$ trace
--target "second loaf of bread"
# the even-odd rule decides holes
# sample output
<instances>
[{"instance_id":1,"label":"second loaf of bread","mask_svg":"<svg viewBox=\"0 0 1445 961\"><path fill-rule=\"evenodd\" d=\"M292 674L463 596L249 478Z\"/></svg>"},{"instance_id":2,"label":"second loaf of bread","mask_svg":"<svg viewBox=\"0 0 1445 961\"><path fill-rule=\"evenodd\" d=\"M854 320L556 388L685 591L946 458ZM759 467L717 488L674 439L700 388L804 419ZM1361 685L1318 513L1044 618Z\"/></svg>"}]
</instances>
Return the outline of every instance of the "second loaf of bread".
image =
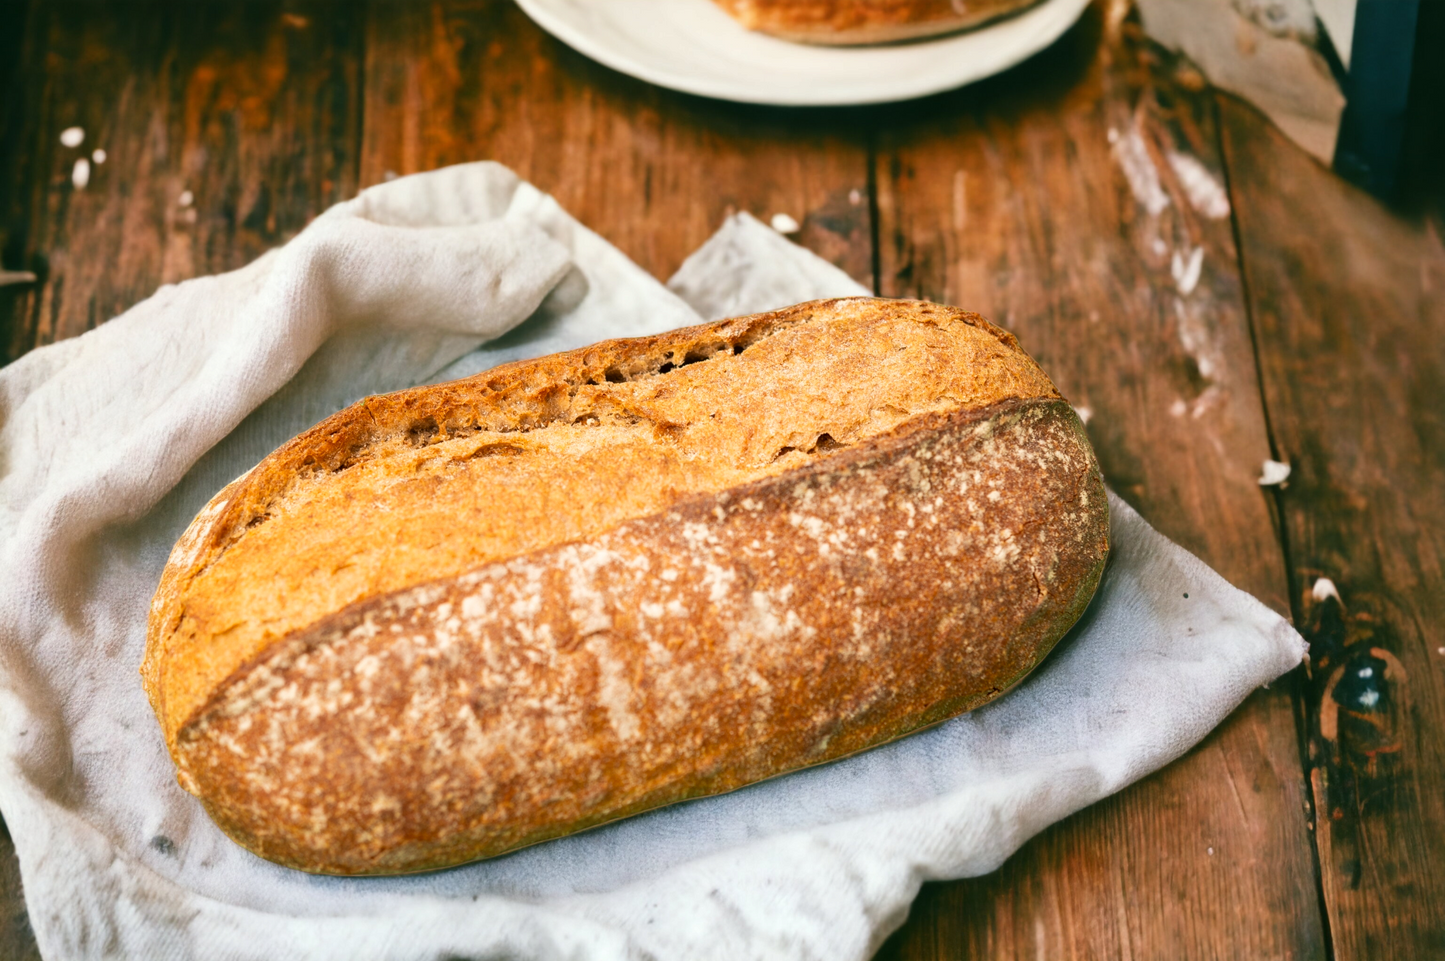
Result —
<instances>
[{"instance_id":1,"label":"second loaf of bread","mask_svg":"<svg viewBox=\"0 0 1445 961\"><path fill-rule=\"evenodd\" d=\"M1039 0L862 0L714 0L725 10L749 29L797 42L830 45L854 45L886 43L924 38L978 26L1032 5Z\"/></svg>"},{"instance_id":2,"label":"second loaf of bread","mask_svg":"<svg viewBox=\"0 0 1445 961\"><path fill-rule=\"evenodd\" d=\"M1018 682L1080 616L1100 577L1107 552L1107 504L1096 462L1076 415L1010 335L967 312L922 302L861 299L821 302L512 364L463 381L366 399L293 440L216 496L177 544L153 602L143 677L181 781L231 837L259 855L302 870L340 874L398 873L454 865L861 751L980 705Z\"/></svg>"}]
</instances>

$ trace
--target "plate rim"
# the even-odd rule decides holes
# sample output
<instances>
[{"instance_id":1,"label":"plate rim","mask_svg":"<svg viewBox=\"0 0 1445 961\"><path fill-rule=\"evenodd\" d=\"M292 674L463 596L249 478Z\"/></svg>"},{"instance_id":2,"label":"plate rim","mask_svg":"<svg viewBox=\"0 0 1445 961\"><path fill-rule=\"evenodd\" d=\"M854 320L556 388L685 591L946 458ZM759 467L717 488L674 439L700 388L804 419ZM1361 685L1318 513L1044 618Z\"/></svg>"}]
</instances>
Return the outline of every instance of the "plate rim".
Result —
<instances>
[{"instance_id":1,"label":"plate rim","mask_svg":"<svg viewBox=\"0 0 1445 961\"><path fill-rule=\"evenodd\" d=\"M542 29L581 54L616 71L668 89L712 99L760 105L795 107L857 106L904 102L962 87L1008 70L1051 45L1080 19L1092 0L1043 0L1034 7L976 29L906 44L908 51L923 54L940 53L954 47L974 45L1005 27L1018 29L1019 21L1039 23L1037 30L1022 33L1022 39L983 68L960 58L958 72L942 77L932 77L910 88L905 84L879 91L876 95L841 92L835 95L826 88L816 87L800 91L780 77L777 93L760 93L745 87L732 87L710 75L701 76L675 72L632 58L574 23L554 8L560 0L515 0L522 11ZM878 47L809 46L810 50L843 61L859 53L876 51ZM711 0L685 0L712 7ZM658 3L678 3L684 0L651 0Z\"/></svg>"}]
</instances>

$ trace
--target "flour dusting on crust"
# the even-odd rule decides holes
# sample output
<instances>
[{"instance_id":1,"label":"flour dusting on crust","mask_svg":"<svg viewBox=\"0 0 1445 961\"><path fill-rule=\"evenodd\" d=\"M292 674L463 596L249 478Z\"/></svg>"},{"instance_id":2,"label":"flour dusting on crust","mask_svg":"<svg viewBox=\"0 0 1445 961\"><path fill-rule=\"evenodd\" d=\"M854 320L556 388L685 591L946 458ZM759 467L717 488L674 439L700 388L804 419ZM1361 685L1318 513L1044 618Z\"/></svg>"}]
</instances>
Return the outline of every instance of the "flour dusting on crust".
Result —
<instances>
[{"instance_id":1,"label":"flour dusting on crust","mask_svg":"<svg viewBox=\"0 0 1445 961\"><path fill-rule=\"evenodd\" d=\"M974 707L1015 683L1046 654L1092 596L1107 552L1107 508L1098 469L1076 416L1063 400L1013 400L979 411L929 415L874 443L719 495L693 497L584 541L551 547L358 604L275 646L222 687L178 737L178 762L218 823L258 855L308 870L351 875L421 870L488 856L668 803L726 791L778 773L846 756Z\"/></svg>"}]
</instances>

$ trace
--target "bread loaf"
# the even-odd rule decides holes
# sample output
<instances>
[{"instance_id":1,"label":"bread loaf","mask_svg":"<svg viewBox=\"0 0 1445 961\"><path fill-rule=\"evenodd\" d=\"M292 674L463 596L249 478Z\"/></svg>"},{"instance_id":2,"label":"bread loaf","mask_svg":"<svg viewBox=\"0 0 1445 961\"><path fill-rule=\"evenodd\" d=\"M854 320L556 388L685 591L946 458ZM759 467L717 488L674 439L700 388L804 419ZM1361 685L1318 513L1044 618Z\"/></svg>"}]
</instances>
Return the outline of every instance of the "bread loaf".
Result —
<instances>
[{"instance_id":1,"label":"bread loaf","mask_svg":"<svg viewBox=\"0 0 1445 961\"><path fill-rule=\"evenodd\" d=\"M797 42L831 45L874 44L918 39L974 27L1034 4L1036 0L854 0L714 0L747 28Z\"/></svg>"},{"instance_id":2,"label":"bread loaf","mask_svg":"<svg viewBox=\"0 0 1445 961\"><path fill-rule=\"evenodd\" d=\"M821 302L510 364L462 381L368 398L290 441L213 498L176 545L154 598L142 675L180 779L228 835L260 856L306 871L351 875L420 871L462 863L862 751L985 703L1025 676L1084 611L1108 553L1107 505L1097 464L1075 413L1012 336L972 313L928 303L860 298Z\"/></svg>"}]
</instances>

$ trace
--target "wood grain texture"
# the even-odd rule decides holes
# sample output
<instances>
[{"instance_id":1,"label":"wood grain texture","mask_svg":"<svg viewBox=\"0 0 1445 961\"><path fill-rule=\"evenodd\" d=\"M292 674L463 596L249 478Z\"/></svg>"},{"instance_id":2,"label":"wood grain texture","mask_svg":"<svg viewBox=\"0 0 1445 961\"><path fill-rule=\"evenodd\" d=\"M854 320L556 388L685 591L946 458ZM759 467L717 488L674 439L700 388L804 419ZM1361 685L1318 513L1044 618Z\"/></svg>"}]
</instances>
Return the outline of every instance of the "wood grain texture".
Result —
<instances>
[{"instance_id":1,"label":"wood grain texture","mask_svg":"<svg viewBox=\"0 0 1445 961\"><path fill-rule=\"evenodd\" d=\"M1222 116L1246 280L1275 446L1294 467L1288 488L1281 492L1296 617L1312 646L1313 673L1304 693L1321 872L1335 960L1445 957L1445 793L1441 789L1445 760L1445 457L1445 248L1432 224L1412 225L1298 154L1248 107L1222 97ZM1337 598L1319 581L1328 577Z\"/></svg>"},{"instance_id":2,"label":"wood grain texture","mask_svg":"<svg viewBox=\"0 0 1445 961\"><path fill-rule=\"evenodd\" d=\"M24 901L19 866L12 840L4 824L0 821L0 957L10 961L39 961L40 956Z\"/></svg>"},{"instance_id":3,"label":"wood grain texture","mask_svg":"<svg viewBox=\"0 0 1445 961\"><path fill-rule=\"evenodd\" d=\"M613 243L663 281L735 211L748 211L766 221L781 211L803 226L794 238L868 286L872 282L866 146L856 111L774 109L709 101L656 88L593 63L542 32L509 0L452 0L411 3L380 0L371 6L367 29L365 137L361 168L361 185L458 162L496 159L553 196L575 217Z\"/></svg>"},{"instance_id":4,"label":"wood grain texture","mask_svg":"<svg viewBox=\"0 0 1445 961\"><path fill-rule=\"evenodd\" d=\"M4 2L0 4L0 21L7 28L0 32L0 269L23 269L25 222L21 197L25 192L31 155L20 146L28 140L22 128L35 120L25 108L42 75L35 62L40 53L29 29L32 19L28 3ZM6 825L0 819L0 957L22 961L40 958L24 901L17 854ZM18 301L30 285L0 286L0 361L4 360L5 333Z\"/></svg>"},{"instance_id":5,"label":"wood grain texture","mask_svg":"<svg viewBox=\"0 0 1445 961\"><path fill-rule=\"evenodd\" d=\"M39 98L44 81L44 45L28 3L12 0L0 4L0 14L9 28L0 33L0 107L0 270L37 272L37 266L27 254L28 217L34 161L31 145L39 118L32 106ZM8 347L17 316L24 314L34 284L0 284L0 364L13 357Z\"/></svg>"},{"instance_id":6,"label":"wood grain texture","mask_svg":"<svg viewBox=\"0 0 1445 961\"><path fill-rule=\"evenodd\" d=\"M41 283L23 293L12 306L7 357L90 329L151 294L160 284L239 267L291 235L325 207L354 193L359 119L360 30L344 8L314 3L189 4L157 1L119 5L66 2L36 4L31 12L29 64L43 64L43 82L21 109L26 193L13 204L23 237L16 259L40 275ZM86 139L75 149L58 142L62 129L81 126ZM89 183L78 187L73 172L80 161L90 165ZM103 164L92 158L96 148L106 151Z\"/></svg>"},{"instance_id":7,"label":"wood grain texture","mask_svg":"<svg viewBox=\"0 0 1445 961\"><path fill-rule=\"evenodd\" d=\"M899 109L880 141L877 176L882 290L885 295L928 297L974 308L1014 332L1076 406L1090 412L1089 431L1109 483L1157 527L1279 611L1287 610L1283 559L1266 498L1255 481L1269 450L1230 221L1202 189L1191 203L1189 185L1222 180L1213 103L1186 67L1166 64L1099 9L1037 61L971 89ZM1196 749L1164 771L1047 831L992 877L925 888L908 925L883 948L882 958L1320 958L1324 953L1289 681L1254 696Z\"/></svg>"},{"instance_id":8,"label":"wood grain texture","mask_svg":"<svg viewBox=\"0 0 1445 961\"><path fill-rule=\"evenodd\" d=\"M1033 62L987 84L901 109L794 111L726 105L654 89L591 63L541 33L503 0L343 6L306 0L223 6L164 0L117 5L0 2L21 24L0 34L0 253L5 268L37 271L40 285L0 289L0 347L6 359L106 320L168 280L236 266L292 234L326 205L384 177L487 156L512 165L662 278L732 210L791 214L804 224L798 239L867 284L877 253L886 293L919 292L981 310L1012 327L1083 408L1108 477L1153 523L1281 610L1290 603L1316 647L1317 673L1297 688L1314 761L1312 792L1303 791L1281 690L1258 695L1182 763L1049 831L988 880L929 886L883 957L1320 957L1321 916L1308 895L1310 843L1299 831L1311 795L1322 807L1320 853L1332 951L1340 959L1445 955L1441 942L1441 672L1440 329L1438 117L1430 114L1440 59L1422 61L1407 201L1432 213L1437 226L1409 227L1332 179L1235 103L1224 103L1227 160L1248 285L1243 292L1226 223L1182 214L1178 182L1159 181L1171 205L1149 218L1111 155L1107 129L1126 132L1142 102L1143 149L1161 171L1160 148L1185 147L1220 179L1213 115L1187 69L1155 81L1101 40L1102 13ZM1292 560L1290 586L1252 477L1268 450L1240 334L1243 303L1252 307L1275 447L1297 470L1280 502ZM35 957L8 841L0 837L1 957ZM81 192L69 180L75 158L56 138L73 123L109 155ZM1173 254L1204 250L1196 289L1175 312ZM1358 710L1365 687L1340 686L1364 665L1379 671L1381 710ZM871 244L869 153L876 143L882 239ZM1338 583L1343 605L1305 597L1321 574Z\"/></svg>"},{"instance_id":9,"label":"wood grain texture","mask_svg":"<svg viewBox=\"0 0 1445 961\"><path fill-rule=\"evenodd\" d=\"M0 139L0 266L36 272L39 284L0 288L0 359L7 362L37 346L82 333L151 295L160 284L239 267L301 229L311 217L355 192L360 113L361 30L348 8L322 2L255 2L235 5L193 4L172 0L110 4L60 0L0 7L0 16L16 18L0 27L0 81L8 82ZM0 958L39 957L25 914L13 844L0 836ZM83 127L86 138L78 149L61 145L58 134L70 125ZM75 161L84 157L92 164L89 182L79 190L72 180ZM104 164L92 159L95 148L106 150Z\"/></svg>"}]
</instances>

